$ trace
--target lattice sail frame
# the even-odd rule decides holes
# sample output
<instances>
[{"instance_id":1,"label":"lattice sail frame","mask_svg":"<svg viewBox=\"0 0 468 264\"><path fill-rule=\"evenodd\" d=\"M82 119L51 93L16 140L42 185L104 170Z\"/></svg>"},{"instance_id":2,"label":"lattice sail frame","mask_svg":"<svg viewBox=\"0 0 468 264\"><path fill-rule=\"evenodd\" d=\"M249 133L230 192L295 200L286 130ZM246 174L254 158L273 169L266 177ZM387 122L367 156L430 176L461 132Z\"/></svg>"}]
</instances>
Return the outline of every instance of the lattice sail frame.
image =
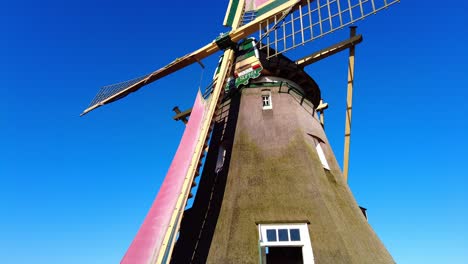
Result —
<instances>
[{"instance_id":1,"label":"lattice sail frame","mask_svg":"<svg viewBox=\"0 0 468 264\"><path fill-rule=\"evenodd\" d=\"M259 24L259 30L258 39L260 39L259 49L265 49L268 58L284 53L297 47L340 29L366 17L387 8L391 5L400 2L399 0L307 0L305 4L301 5L298 9L290 14L280 22L276 17Z\"/></svg>"},{"instance_id":2,"label":"lattice sail frame","mask_svg":"<svg viewBox=\"0 0 468 264\"><path fill-rule=\"evenodd\" d=\"M89 105L89 107L99 103L113 95L114 95L127 88L143 80L149 76L151 74L149 74L129 80L115 84L113 84L101 87L100 89ZM116 98L116 100L118 99L120 98Z\"/></svg>"},{"instance_id":3,"label":"lattice sail frame","mask_svg":"<svg viewBox=\"0 0 468 264\"><path fill-rule=\"evenodd\" d=\"M260 49L266 50L267 58L279 55L344 27L399 2L399 0L246 0L243 15L242 27L229 33L230 36L235 42L250 35L258 36ZM164 67L150 74L131 80L102 87L88 107L81 115L85 114L102 105L118 100L152 82L191 64L201 60L220 49L214 41L200 49L177 59ZM271 11L281 7L289 6L281 14ZM230 4L240 1L231 0ZM258 27L258 34L254 33Z\"/></svg>"}]
</instances>

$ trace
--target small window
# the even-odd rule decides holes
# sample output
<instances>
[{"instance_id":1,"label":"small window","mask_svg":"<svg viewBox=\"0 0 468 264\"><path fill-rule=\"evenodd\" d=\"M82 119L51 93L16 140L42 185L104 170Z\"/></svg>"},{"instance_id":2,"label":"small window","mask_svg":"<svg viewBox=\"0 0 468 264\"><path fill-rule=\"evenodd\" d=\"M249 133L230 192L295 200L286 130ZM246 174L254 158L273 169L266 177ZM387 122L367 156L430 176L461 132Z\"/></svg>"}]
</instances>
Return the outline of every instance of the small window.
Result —
<instances>
[{"instance_id":1,"label":"small window","mask_svg":"<svg viewBox=\"0 0 468 264\"><path fill-rule=\"evenodd\" d=\"M269 91L262 91L262 108L265 110L272 109L272 105L271 92Z\"/></svg>"},{"instance_id":2,"label":"small window","mask_svg":"<svg viewBox=\"0 0 468 264\"><path fill-rule=\"evenodd\" d=\"M225 161L226 151L226 150L222 143L219 147L217 160L215 172L217 173L223 169L224 161Z\"/></svg>"},{"instance_id":3,"label":"small window","mask_svg":"<svg viewBox=\"0 0 468 264\"><path fill-rule=\"evenodd\" d=\"M299 241L301 240L300 236L300 232L299 229L291 229L289 230L290 234L291 241Z\"/></svg>"},{"instance_id":4,"label":"small window","mask_svg":"<svg viewBox=\"0 0 468 264\"><path fill-rule=\"evenodd\" d=\"M278 229L278 233L279 241L289 241L288 233L288 229Z\"/></svg>"},{"instance_id":5,"label":"small window","mask_svg":"<svg viewBox=\"0 0 468 264\"><path fill-rule=\"evenodd\" d=\"M261 261L262 264L275 263L314 263L312 247L309 237L308 226L304 223L292 223L290 224L260 224L259 229Z\"/></svg>"},{"instance_id":6,"label":"small window","mask_svg":"<svg viewBox=\"0 0 468 264\"><path fill-rule=\"evenodd\" d=\"M267 241L272 242L277 241L276 234L276 229L267 229L266 233L267 239Z\"/></svg>"}]
</instances>

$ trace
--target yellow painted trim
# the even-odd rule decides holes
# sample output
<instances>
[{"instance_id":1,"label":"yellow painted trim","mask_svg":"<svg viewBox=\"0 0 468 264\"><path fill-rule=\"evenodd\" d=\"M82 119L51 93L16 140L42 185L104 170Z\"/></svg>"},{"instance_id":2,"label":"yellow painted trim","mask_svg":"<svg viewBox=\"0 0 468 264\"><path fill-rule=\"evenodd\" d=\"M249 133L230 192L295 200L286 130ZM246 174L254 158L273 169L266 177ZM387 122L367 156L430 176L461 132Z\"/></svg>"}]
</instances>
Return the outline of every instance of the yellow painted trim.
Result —
<instances>
[{"instance_id":1,"label":"yellow painted trim","mask_svg":"<svg viewBox=\"0 0 468 264\"><path fill-rule=\"evenodd\" d=\"M259 60L259 59L254 56L249 58L248 58L240 62L235 65L235 71L239 71L239 72L244 70L250 67L256 62L258 62L258 64L261 64ZM244 67L247 66L249 67Z\"/></svg>"},{"instance_id":2,"label":"yellow painted trim","mask_svg":"<svg viewBox=\"0 0 468 264\"><path fill-rule=\"evenodd\" d=\"M224 20L223 21L223 25L225 26L227 25L227 21L230 13L230 11L232 4L233 0L230 0L228 5Z\"/></svg>"}]
</instances>

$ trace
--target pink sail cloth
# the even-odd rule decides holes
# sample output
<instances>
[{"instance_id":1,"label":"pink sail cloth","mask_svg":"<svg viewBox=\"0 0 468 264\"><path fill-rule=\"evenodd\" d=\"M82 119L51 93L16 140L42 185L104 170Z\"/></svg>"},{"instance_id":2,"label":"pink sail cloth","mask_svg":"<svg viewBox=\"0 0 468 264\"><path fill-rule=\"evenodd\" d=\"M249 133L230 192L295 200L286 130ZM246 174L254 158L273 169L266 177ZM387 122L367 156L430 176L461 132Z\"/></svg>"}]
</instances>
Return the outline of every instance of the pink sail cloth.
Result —
<instances>
[{"instance_id":1,"label":"pink sail cloth","mask_svg":"<svg viewBox=\"0 0 468 264\"><path fill-rule=\"evenodd\" d=\"M129 248L120 263L129 264L149 264L159 251L165 234L168 228L171 216L175 208L178 197L182 192L182 187L201 131L203 120L206 111L205 102L199 92L193 106L189 121L185 129L183 136L163 183L143 223Z\"/></svg>"},{"instance_id":2,"label":"pink sail cloth","mask_svg":"<svg viewBox=\"0 0 468 264\"><path fill-rule=\"evenodd\" d=\"M269 0L246 0L245 7L246 5L246 11L251 11L256 10L265 3L270 1L273 2L274 0L273 1Z\"/></svg>"}]
</instances>

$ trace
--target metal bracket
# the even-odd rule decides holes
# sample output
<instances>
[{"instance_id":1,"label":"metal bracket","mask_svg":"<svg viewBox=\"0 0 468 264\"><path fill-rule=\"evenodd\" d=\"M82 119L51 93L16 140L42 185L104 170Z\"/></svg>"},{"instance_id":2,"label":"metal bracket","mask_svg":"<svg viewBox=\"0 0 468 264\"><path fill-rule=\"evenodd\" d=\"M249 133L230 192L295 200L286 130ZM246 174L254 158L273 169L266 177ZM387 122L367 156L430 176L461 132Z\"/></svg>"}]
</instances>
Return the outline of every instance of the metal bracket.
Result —
<instances>
[{"instance_id":1,"label":"metal bracket","mask_svg":"<svg viewBox=\"0 0 468 264\"><path fill-rule=\"evenodd\" d=\"M229 32L225 33L223 33L218 36L215 40L216 45L222 50L233 49L235 48L237 44L231 40L231 38L229 34Z\"/></svg>"}]
</instances>

